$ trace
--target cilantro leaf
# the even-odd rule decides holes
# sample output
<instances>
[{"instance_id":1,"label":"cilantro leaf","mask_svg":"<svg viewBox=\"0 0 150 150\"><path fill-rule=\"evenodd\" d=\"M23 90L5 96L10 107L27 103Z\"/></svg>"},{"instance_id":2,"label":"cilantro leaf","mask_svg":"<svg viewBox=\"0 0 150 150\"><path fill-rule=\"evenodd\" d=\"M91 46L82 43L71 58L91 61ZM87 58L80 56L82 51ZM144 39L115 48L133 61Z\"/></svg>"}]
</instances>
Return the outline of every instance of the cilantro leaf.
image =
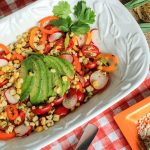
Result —
<instances>
[{"instance_id":1,"label":"cilantro leaf","mask_svg":"<svg viewBox=\"0 0 150 150\"><path fill-rule=\"evenodd\" d=\"M61 17L62 18L67 18L68 16L71 12L69 3L66 1L61 1L57 4L59 5L54 6L53 11L54 15L57 16Z\"/></svg>"},{"instance_id":2,"label":"cilantro leaf","mask_svg":"<svg viewBox=\"0 0 150 150\"><path fill-rule=\"evenodd\" d=\"M58 27L61 31L66 32L70 31L70 26L72 25L72 21L70 17L65 18L67 19L61 18L60 18L57 20L52 21L52 25Z\"/></svg>"},{"instance_id":3,"label":"cilantro leaf","mask_svg":"<svg viewBox=\"0 0 150 150\"><path fill-rule=\"evenodd\" d=\"M90 26L88 24L78 21L79 22L75 22L71 27L71 31L77 35L83 34L87 33L90 29Z\"/></svg>"},{"instance_id":4,"label":"cilantro leaf","mask_svg":"<svg viewBox=\"0 0 150 150\"><path fill-rule=\"evenodd\" d=\"M64 42L65 48L66 49L68 47L70 38L67 32L66 37Z\"/></svg>"},{"instance_id":5,"label":"cilantro leaf","mask_svg":"<svg viewBox=\"0 0 150 150\"><path fill-rule=\"evenodd\" d=\"M86 6L86 2L84 1L80 1L77 3L78 4L74 6L74 14L77 18L78 20L86 23L91 24L95 22L95 15L94 11L90 8Z\"/></svg>"}]
</instances>

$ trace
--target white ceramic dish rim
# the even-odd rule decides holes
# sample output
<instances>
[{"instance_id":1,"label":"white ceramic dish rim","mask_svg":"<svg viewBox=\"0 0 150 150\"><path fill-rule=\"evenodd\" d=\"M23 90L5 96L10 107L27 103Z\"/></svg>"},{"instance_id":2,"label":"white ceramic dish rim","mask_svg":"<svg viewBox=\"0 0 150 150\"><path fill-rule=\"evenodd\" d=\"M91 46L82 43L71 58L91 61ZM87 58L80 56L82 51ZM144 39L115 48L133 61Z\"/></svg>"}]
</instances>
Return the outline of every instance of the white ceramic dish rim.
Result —
<instances>
[{"instance_id":1,"label":"white ceramic dish rim","mask_svg":"<svg viewBox=\"0 0 150 150\"><path fill-rule=\"evenodd\" d=\"M46 145L54 141L64 135L68 133L79 126L80 126L93 118L103 111L110 107L111 106L115 103L117 102L127 95L133 90L141 84L146 77L147 73L148 75L148 70L149 64L148 66L149 55L149 51L148 44L147 44L144 36L138 25L135 21L123 6L118 2L114 0L111 1L114 2L119 6L117 7L121 7L121 8L124 12L129 15L131 19L134 24L135 27L139 33L143 40L146 50L143 52L147 53L144 55L146 56L145 58L147 63L147 67L145 64L145 72L143 72L143 76L133 85L132 86L129 90L125 90L124 93L120 93L122 94L118 97L114 97L110 99L112 100L108 102L110 103L106 103L101 109L97 110L93 113L91 114L87 117L83 119L79 122L77 122L66 130L55 135L55 137L53 137L48 140L43 140L40 142L35 145L37 146L31 144L31 147L30 144L26 147L27 146L20 147L20 146L15 148L15 149L19 148L23 149L38 149L45 146ZM16 12L11 15L4 18L0 20L0 23L2 23L8 20L9 20L10 17L16 16L20 13L21 13L31 7L40 2L41 1L38 1ZM2 146L1 149L8 147L2 142L0 144L1 144L0 146ZM110 0L106 0L107 2L111 4ZM3 144L5 145L3 148ZM47 0L45 0L46 3ZM101 1L104 2L104 0ZM4 41L3 41L4 43L6 42ZM69 115L72 116L72 115L73 114ZM7 42L6 44L8 44Z\"/></svg>"}]
</instances>

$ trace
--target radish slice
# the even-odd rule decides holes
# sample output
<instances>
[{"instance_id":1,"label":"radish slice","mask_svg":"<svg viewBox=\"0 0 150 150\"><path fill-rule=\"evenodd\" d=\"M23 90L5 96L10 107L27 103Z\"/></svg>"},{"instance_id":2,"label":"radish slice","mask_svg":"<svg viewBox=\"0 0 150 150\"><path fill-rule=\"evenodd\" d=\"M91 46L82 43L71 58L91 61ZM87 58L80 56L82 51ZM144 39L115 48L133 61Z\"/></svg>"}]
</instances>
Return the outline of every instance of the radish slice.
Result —
<instances>
[{"instance_id":1,"label":"radish slice","mask_svg":"<svg viewBox=\"0 0 150 150\"><path fill-rule=\"evenodd\" d=\"M14 130L16 134L16 136L20 136L21 137L22 136L29 135L32 130L32 126L26 126L23 124L21 125L16 127Z\"/></svg>"},{"instance_id":2,"label":"radish slice","mask_svg":"<svg viewBox=\"0 0 150 150\"><path fill-rule=\"evenodd\" d=\"M63 33L61 32L57 32L55 33L51 35L50 35L48 40L50 41L48 42L53 42L59 39L63 36Z\"/></svg>"},{"instance_id":3,"label":"radish slice","mask_svg":"<svg viewBox=\"0 0 150 150\"><path fill-rule=\"evenodd\" d=\"M6 100L7 98L8 103L12 104L16 104L19 100L20 99L17 99L13 96L10 94L10 91L12 88L8 89L7 89L4 94L5 94Z\"/></svg>"},{"instance_id":4,"label":"radish slice","mask_svg":"<svg viewBox=\"0 0 150 150\"><path fill-rule=\"evenodd\" d=\"M100 47L100 42L99 33L98 29L94 29L92 30L91 31L92 37L92 41L96 47L97 46L99 49Z\"/></svg>"},{"instance_id":5,"label":"radish slice","mask_svg":"<svg viewBox=\"0 0 150 150\"><path fill-rule=\"evenodd\" d=\"M62 58L66 60L71 63L73 62L73 58L72 55L66 54L64 54L60 56Z\"/></svg>"},{"instance_id":6,"label":"radish slice","mask_svg":"<svg viewBox=\"0 0 150 150\"><path fill-rule=\"evenodd\" d=\"M0 67L3 67L7 65L8 64L8 60L5 58L0 58Z\"/></svg>"},{"instance_id":7,"label":"radish slice","mask_svg":"<svg viewBox=\"0 0 150 150\"><path fill-rule=\"evenodd\" d=\"M94 72L93 72L90 77L90 82L94 89L99 90L104 88L107 84L109 80L108 75L104 73L99 70Z\"/></svg>"},{"instance_id":8,"label":"radish slice","mask_svg":"<svg viewBox=\"0 0 150 150\"><path fill-rule=\"evenodd\" d=\"M79 47L81 47L85 44L86 40L86 36L85 35L81 35L77 37Z\"/></svg>"},{"instance_id":9,"label":"radish slice","mask_svg":"<svg viewBox=\"0 0 150 150\"><path fill-rule=\"evenodd\" d=\"M69 96L62 102L64 103L62 103L65 108L70 109L74 108L77 102L77 98L78 98L76 94L75 94L71 96Z\"/></svg>"}]
</instances>

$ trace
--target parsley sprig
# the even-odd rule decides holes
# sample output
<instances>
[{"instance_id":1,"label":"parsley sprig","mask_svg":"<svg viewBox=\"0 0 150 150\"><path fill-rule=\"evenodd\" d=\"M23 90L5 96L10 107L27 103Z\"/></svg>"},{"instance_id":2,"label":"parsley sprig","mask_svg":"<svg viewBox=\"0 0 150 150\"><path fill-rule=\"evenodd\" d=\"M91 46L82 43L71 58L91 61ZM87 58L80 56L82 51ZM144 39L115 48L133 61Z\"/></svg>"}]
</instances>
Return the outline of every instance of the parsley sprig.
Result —
<instances>
[{"instance_id":1,"label":"parsley sprig","mask_svg":"<svg viewBox=\"0 0 150 150\"><path fill-rule=\"evenodd\" d=\"M52 25L58 27L61 31L66 32L72 32L76 34L77 35L84 34L90 30L90 26L89 25L95 22L95 14L93 10L91 8L87 7L86 2L82 0L83 1L79 1L74 7L74 11L73 14L75 17L75 21L72 20L70 16L71 12L70 6L68 2L66 1L61 1L57 4L59 5L54 6L53 11L54 15L59 17L59 19L52 22Z\"/></svg>"}]
</instances>

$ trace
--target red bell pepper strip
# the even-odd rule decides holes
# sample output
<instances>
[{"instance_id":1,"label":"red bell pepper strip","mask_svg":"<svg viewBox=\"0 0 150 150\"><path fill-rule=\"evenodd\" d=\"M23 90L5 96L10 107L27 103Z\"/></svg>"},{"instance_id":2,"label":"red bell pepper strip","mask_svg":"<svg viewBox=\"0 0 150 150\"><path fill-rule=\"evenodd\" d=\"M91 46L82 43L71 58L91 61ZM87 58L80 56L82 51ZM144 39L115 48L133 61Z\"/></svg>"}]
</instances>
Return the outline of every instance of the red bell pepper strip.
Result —
<instances>
[{"instance_id":1,"label":"red bell pepper strip","mask_svg":"<svg viewBox=\"0 0 150 150\"><path fill-rule=\"evenodd\" d=\"M105 59L110 63L109 66L101 66L101 70L105 72L113 72L117 69L117 65L119 62L119 61L118 57L111 54L106 53L104 54L99 54L96 59Z\"/></svg>"},{"instance_id":2,"label":"red bell pepper strip","mask_svg":"<svg viewBox=\"0 0 150 150\"><path fill-rule=\"evenodd\" d=\"M62 100L66 99L66 94L64 94L64 96L58 99L55 99L53 102L55 106L58 105L59 105L64 101Z\"/></svg>"},{"instance_id":3,"label":"red bell pepper strip","mask_svg":"<svg viewBox=\"0 0 150 150\"><path fill-rule=\"evenodd\" d=\"M51 21L59 19L57 16L50 16L46 17L41 20L40 21L40 30L44 33L48 34L52 34L61 30L58 29L60 28L54 27L49 30L45 28L45 24L47 21Z\"/></svg>"},{"instance_id":4,"label":"red bell pepper strip","mask_svg":"<svg viewBox=\"0 0 150 150\"><path fill-rule=\"evenodd\" d=\"M76 91L77 94L78 102L83 102L85 97L84 93L79 90Z\"/></svg>"},{"instance_id":5,"label":"red bell pepper strip","mask_svg":"<svg viewBox=\"0 0 150 150\"><path fill-rule=\"evenodd\" d=\"M16 60L23 61L24 59L23 55L16 53L14 53L11 58L12 60Z\"/></svg>"},{"instance_id":6,"label":"red bell pepper strip","mask_svg":"<svg viewBox=\"0 0 150 150\"><path fill-rule=\"evenodd\" d=\"M9 82L9 81L10 80L6 79L0 83L0 88L1 88Z\"/></svg>"},{"instance_id":7,"label":"red bell pepper strip","mask_svg":"<svg viewBox=\"0 0 150 150\"><path fill-rule=\"evenodd\" d=\"M40 27L33 27L30 32L29 43L32 48L35 49L34 43L34 39L36 35L37 31L41 30L38 28Z\"/></svg>"},{"instance_id":8,"label":"red bell pepper strip","mask_svg":"<svg viewBox=\"0 0 150 150\"><path fill-rule=\"evenodd\" d=\"M83 46L82 51L83 55L86 57L91 58L95 57L100 53L98 48L96 46L92 44L88 45Z\"/></svg>"},{"instance_id":9,"label":"red bell pepper strip","mask_svg":"<svg viewBox=\"0 0 150 150\"><path fill-rule=\"evenodd\" d=\"M89 45L91 43L92 37L91 32L90 31L86 33L86 43L84 44Z\"/></svg>"},{"instance_id":10,"label":"red bell pepper strip","mask_svg":"<svg viewBox=\"0 0 150 150\"><path fill-rule=\"evenodd\" d=\"M50 104L46 104L48 105L42 106L42 108L32 108L32 112L35 114L39 115L43 115L47 113L51 110L52 106Z\"/></svg>"},{"instance_id":11,"label":"red bell pepper strip","mask_svg":"<svg viewBox=\"0 0 150 150\"><path fill-rule=\"evenodd\" d=\"M56 108L54 113L62 117L62 116L66 116L69 112L69 109L68 109L63 106L60 106Z\"/></svg>"},{"instance_id":12,"label":"red bell pepper strip","mask_svg":"<svg viewBox=\"0 0 150 150\"><path fill-rule=\"evenodd\" d=\"M93 61L89 61L88 64L84 65L87 67L85 68L91 69L95 68L97 65L96 61L91 62Z\"/></svg>"},{"instance_id":13,"label":"red bell pepper strip","mask_svg":"<svg viewBox=\"0 0 150 150\"><path fill-rule=\"evenodd\" d=\"M76 71L79 72L81 71L81 62L80 64L79 60L77 56L73 56L73 61L74 59L73 64L74 66Z\"/></svg>"},{"instance_id":14,"label":"red bell pepper strip","mask_svg":"<svg viewBox=\"0 0 150 150\"><path fill-rule=\"evenodd\" d=\"M16 136L15 132L10 133L0 132L0 140L8 140L14 138Z\"/></svg>"},{"instance_id":15,"label":"red bell pepper strip","mask_svg":"<svg viewBox=\"0 0 150 150\"><path fill-rule=\"evenodd\" d=\"M18 116L18 111L15 105L9 105L6 107L6 111L8 119L12 121L16 119Z\"/></svg>"},{"instance_id":16,"label":"red bell pepper strip","mask_svg":"<svg viewBox=\"0 0 150 150\"><path fill-rule=\"evenodd\" d=\"M6 55L10 53L10 51L7 46L3 45L5 44L0 43L0 48L4 51Z\"/></svg>"}]
</instances>

